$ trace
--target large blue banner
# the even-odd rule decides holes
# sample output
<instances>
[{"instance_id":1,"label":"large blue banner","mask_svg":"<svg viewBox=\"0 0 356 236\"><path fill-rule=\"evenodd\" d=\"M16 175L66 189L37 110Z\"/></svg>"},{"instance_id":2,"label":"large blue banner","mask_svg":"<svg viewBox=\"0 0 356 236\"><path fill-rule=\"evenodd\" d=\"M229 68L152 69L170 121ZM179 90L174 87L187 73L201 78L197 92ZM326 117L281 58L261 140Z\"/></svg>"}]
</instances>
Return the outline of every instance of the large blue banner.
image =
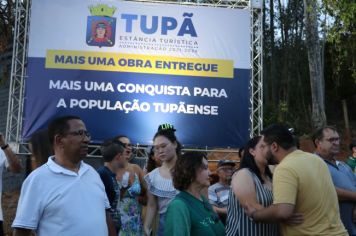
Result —
<instances>
[{"instance_id":1,"label":"large blue banner","mask_svg":"<svg viewBox=\"0 0 356 236\"><path fill-rule=\"evenodd\" d=\"M186 146L203 147L238 147L244 144L249 135L249 104L250 56L249 11L245 10L124 2L89 2L76 0L50 1L33 0L32 4L28 66L28 76L25 89L25 107L23 133L23 139L27 139L37 130L46 127L49 121L55 117L65 115L78 115L83 119L95 143L99 143L105 139L120 134L124 134L131 138L133 143L150 144L159 124L170 123L176 127L179 140Z\"/></svg>"}]
</instances>

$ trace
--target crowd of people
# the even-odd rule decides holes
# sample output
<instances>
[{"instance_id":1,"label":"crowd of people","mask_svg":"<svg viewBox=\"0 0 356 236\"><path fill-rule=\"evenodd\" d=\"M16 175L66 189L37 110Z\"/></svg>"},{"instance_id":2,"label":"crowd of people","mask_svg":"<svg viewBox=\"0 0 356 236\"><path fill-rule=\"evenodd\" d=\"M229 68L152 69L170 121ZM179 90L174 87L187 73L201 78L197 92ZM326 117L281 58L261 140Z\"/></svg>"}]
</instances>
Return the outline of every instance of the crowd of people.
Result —
<instances>
[{"instance_id":1,"label":"crowd of people","mask_svg":"<svg viewBox=\"0 0 356 236\"><path fill-rule=\"evenodd\" d=\"M100 149L104 164L96 170L82 160L87 156L91 136L80 117L72 116L65 116L54 119L48 126L48 130L35 133L29 141L29 147L32 154L31 165L32 170L23 183L15 219L12 224L15 236L30 235L77 235L96 236L107 235L132 236L147 235L200 236L241 235L245 236L304 235L356 235L356 144L354 140L350 145L351 154L346 163L335 159L340 150L340 138L336 129L329 125L316 130L312 136L315 152L309 153L299 150L294 136L287 127L277 124L269 126L263 130L259 136L251 138L239 152L241 165L236 166L237 161L227 160L219 160L216 171L218 178L217 183L211 183L211 173L208 166L208 160L205 152L189 151L183 152L174 127L170 124L161 124L153 136L153 145L149 153L147 162L144 168L130 162L132 154L132 146L128 136L121 135L107 139L102 144ZM4 137L0 132L0 167L1 171L6 167L15 172L21 171L20 161L5 142ZM0 226L2 235L2 220Z\"/></svg>"}]
</instances>

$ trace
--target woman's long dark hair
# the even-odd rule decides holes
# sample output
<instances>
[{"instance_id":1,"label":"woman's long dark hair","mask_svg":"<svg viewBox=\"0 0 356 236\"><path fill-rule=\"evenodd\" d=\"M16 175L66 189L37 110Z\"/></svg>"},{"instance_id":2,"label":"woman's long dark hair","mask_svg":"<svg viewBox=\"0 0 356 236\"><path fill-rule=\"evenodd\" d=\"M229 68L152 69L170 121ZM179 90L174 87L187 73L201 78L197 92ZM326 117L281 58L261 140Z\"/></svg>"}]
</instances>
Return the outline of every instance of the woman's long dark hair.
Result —
<instances>
[{"instance_id":1,"label":"woman's long dark hair","mask_svg":"<svg viewBox=\"0 0 356 236\"><path fill-rule=\"evenodd\" d=\"M262 184L264 183L263 179L262 179L260 171L254 159L254 158L250 152L249 149L254 149L257 147L256 146L261 139L263 137L259 136L256 136L249 140L245 146L244 150L244 154L241 162L240 165L239 169L246 168L250 169L250 171L254 173L258 177ZM266 175L272 179L272 174L268 166L268 164L265 169L265 171Z\"/></svg>"}]
</instances>

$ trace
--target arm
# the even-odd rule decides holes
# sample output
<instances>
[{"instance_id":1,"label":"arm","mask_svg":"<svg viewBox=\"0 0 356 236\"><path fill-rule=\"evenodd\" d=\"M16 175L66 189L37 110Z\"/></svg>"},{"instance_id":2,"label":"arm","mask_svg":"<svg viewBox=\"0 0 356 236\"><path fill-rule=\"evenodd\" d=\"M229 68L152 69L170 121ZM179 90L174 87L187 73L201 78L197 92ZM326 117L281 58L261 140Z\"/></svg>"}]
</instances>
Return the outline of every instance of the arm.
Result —
<instances>
[{"instance_id":1,"label":"arm","mask_svg":"<svg viewBox=\"0 0 356 236\"><path fill-rule=\"evenodd\" d=\"M146 183L144 179L144 173L142 169L137 165L134 165L134 169L137 174L138 175L141 186L141 187L146 188L147 188L146 185Z\"/></svg>"},{"instance_id":2,"label":"arm","mask_svg":"<svg viewBox=\"0 0 356 236\"><path fill-rule=\"evenodd\" d=\"M260 209L261 210L252 209L254 208L247 205L245 209L246 213L255 221L259 222L259 221L272 223L276 222L285 221L292 217L294 210L295 206L291 204L288 204L283 203L279 204L274 204L266 208Z\"/></svg>"},{"instance_id":3,"label":"arm","mask_svg":"<svg viewBox=\"0 0 356 236\"><path fill-rule=\"evenodd\" d=\"M294 216L293 213L295 209L295 205L298 189L298 178L294 171L289 168L283 167L277 167L274 174L273 183L273 189L274 203L268 207L263 209L257 209L250 205L245 206L245 211L252 219L256 221L269 222L275 222L286 221L290 220L290 217ZM300 214L296 217L299 218Z\"/></svg>"},{"instance_id":4,"label":"arm","mask_svg":"<svg viewBox=\"0 0 356 236\"><path fill-rule=\"evenodd\" d=\"M336 191L339 201L352 201L356 202L356 192L355 192L348 190L336 187L335 186L336 190Z\"/></svg>"},{"instance_id":5,"label":"arm","mask_svg":"<svg viewBox=\"0 0 356 236\"><path fill-rule=\"evenodd\" d=\"M247 205L251 206L255 209L260 209L264 207L257 202L255 187L251 173L246 169L241 169L235 174L234 175L231 184L232 190L235 195L239 201L240 204L243 208Z\"/></svg>"},{"instance_id":6,"label":"arm","mask_svg":"<svg viewBox=\"0 0 356 236\"><path fill-rule=\"evenodd\" d=\"M227 207L222 207L222 208L212 205L213 206L213 210L219 215L226 216L227 214Z\"/></svg>"},{"instance_id":7,"label":"arm","mask_svg":"<svg viewBox=\"0 0 356 236\"><path fill-rule=\"evenodd\" d=\"M29 229L19 228L15 228L13 234L13 236L31 236L31 232L33 232Z\"/></svg>"},{"instance_id":8,"label":"arm","mask_svg":"<svg viewBox=\"0 0 356 236\"><path fill-rule=\"evenodd\" d=\"M2 133L0 133L0 147L4 148L3 150L3 153L4 151L6 157L9 164L9 170L14 173L20 173L22 169L20 162L18 158L13 152L10 147L6 144L5 139ZM3 147L7 147L5 148Z\"/></svg>"},{"instance_id":9,"label":"arm","mask_svg":"<svg viewBox=\"0 0 356 236\"><path fill-rule=\"evenodd\" d=\"M106 211L106 219L108 230L108 236L116 236L118 232L116 232L116 229L113 221L112 220L110 213L107 209Z\"/></svg>"},{"instance_id":10,"label":"arm","mask_svg":"<svg viewBox=\"0 0 356 236\"><path fill-rule=\"evenodd\" d=\"M143 171L138 165L134 165L134 169L136 174L138 175L140 184L141 186L141 193L138 199L139 203L142 205L146 205L147 203L147 190L146 181L144 179L144 173Z\"/></svg>"},{"instance_id":11,"label":"arm","mask_svg":"<svg viewBox=\"0 0 356 236\"><path fill-rule=\"evenodd\" d=\"M148 190L147 193L147 197L148 199L146 213L144 223L144 235L150 235L152 223L154 218L155 218L157 211L157 200L156 196L152 195Z\"/></svg>"}]
</instances>

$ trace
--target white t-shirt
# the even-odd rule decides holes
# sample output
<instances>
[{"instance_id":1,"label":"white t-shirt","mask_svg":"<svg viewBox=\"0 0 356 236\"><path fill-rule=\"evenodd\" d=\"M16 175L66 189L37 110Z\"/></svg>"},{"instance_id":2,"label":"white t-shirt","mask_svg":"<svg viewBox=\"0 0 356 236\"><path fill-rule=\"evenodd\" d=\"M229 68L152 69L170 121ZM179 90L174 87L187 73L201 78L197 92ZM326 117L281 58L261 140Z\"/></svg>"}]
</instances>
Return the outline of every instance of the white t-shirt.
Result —
<instances>
[{"instance_id":1,"label":"white t-shirt","mask_svg":"<svg viewBox=\"0 0 356 236\"><path fill-rule=\"evenodd\" d=\"M106 209L111 208L106 195L104 186L97 172L90 166L81 161L81 163L78 174L62 167L54 162L51 156L46 163L31 173L23 183L15 220L11 226L15 228L22 228L35 230L38 236L58 235L73 236L80 235L91 236L108 235L106 220Z\"/></svg>"},{"instance_id":2,"label":"white t-shirt","mask_svg":"<svg viewBox=\"0 0 356 236\"><path fill-rule=\"evenodd\" d=\"M1 199L2 193L2 178L3 172L6 167L7 169L9 165L6 157L4 152L0 148L0 178L1 176L0 183L0 221L3 221L3 215Z\"/></svg>"}]
</instances>

